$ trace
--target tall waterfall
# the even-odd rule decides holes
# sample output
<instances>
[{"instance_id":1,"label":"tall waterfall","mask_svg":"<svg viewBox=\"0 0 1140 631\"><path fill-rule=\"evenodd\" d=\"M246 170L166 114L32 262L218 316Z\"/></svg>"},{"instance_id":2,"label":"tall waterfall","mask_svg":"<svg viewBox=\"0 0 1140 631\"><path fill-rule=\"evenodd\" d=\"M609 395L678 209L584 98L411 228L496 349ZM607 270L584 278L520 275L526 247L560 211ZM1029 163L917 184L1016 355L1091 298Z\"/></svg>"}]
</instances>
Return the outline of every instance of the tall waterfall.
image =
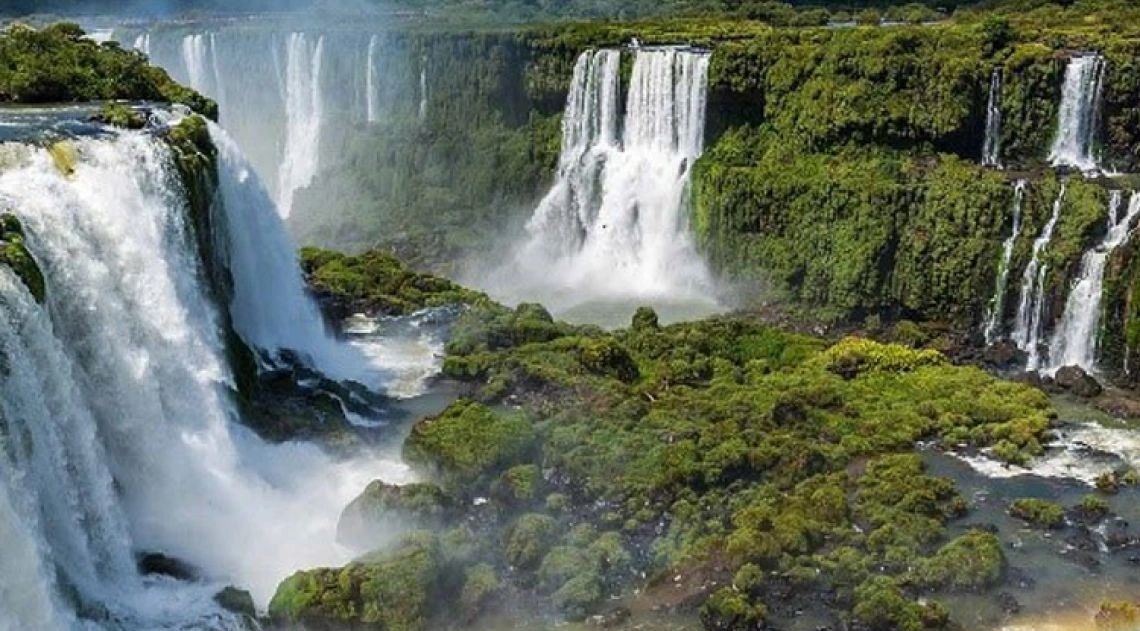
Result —
<instances>
[{"instance_id":1,"label":"tall waterfall","mask_svg":"<svg viewBox=\"0 0 1140 631\"><path fill-rule=\"evenodd\" d=\"M334 541L338 511L372 478L404 476L400 465L371 459L335 462L306 445L267 446L238 424L228 393L230 376L219 329L221 320L204 282L168 146L143 132L124 132L111 138L75 140L77 162L73 175L61 175L46 148L20 145L17 160L0 171L0 201L19 216L47 281L49 305L39 306L9 271L0 268L0 348L6 360L0 379L0 511L0 628L21 630L242 628L239 621L216 606L211 596L228 582L250 589L263 607L279 580L298 568L343 563L348 556ZM248 290L251 260L265 285L284 291L271 261L279 244L265 235L282 233L274 209L253 208L232 189L254 178L222 143L227 251L238 291ZM202 569L204 581L189 583L141 576L134 567L135 553L160 550ZM231 310L245 331L273 328L252 319L270 316L235 304ZM297 311L279 295L273 307ZM279 325L304 329L303 322L281 320ZM255 226L264 231L257 235L236 234Z\"/></svg>"},{"instance_id":2,"label":"tall waterfall","mask_svg":"<svg viewBox=\"0 0 1140 631\"><path fill-rule=\"evenodd\" d=\"M287 50L286 85L286 100L285 109L287 122L284 153L279 178L277 197L282 216L288 218L292 207L294 194L297 190L310 184L318 170L321 132L324 105L321 87L321 74L324 38L318 36L314 44L304 33L293 33L289 38Z\"/></svg>"},{"instance_id":3,"label":"tall waterfall","mask_svg":"<svg viewBox=\"0 0 1140 631\"><path fill-rule=\"evenodd\" d=\"M987 108L987 113L982 161L983 165L995 167L1001 166L1000 156L1001 150L1002 117L1001 104L1003 85L1003 75L1001 67L995 67L992 73Z\"/></svg>"},{"instance_id":4,"label":"tall waterfall","mask_svg":"<svg viewBox=\"0 0 1140 631\"><path fill-rule=\"evenodd\" d=\"M421 67L419 77L419 92L418 119L421 125L426 121L429 99L427 78L426 57L421 60Z\"/></svg>"},{"instance_id":5,"label":"tall waterfall","mask_svg":"<svg viewBox=\"0 0 1140 631\"><path fill-rule=\"evenodd\" d=\"M182 62L187 72L190 86L205 93L210 93L209 87L207 83L206 62L207 54L205 44L205 34L192 34L184 37L182 44Z\"/></svg>"},{"instance_id":6,"label":"tall waterfall","mask_svg":"<svg viewBox=\"0 0 1140 631\"><path fill-rule=\"evenodd\" d=\"M1053 165L1077 168L1083 171L1091 171L1098 168L1096 138L1099 125L1100 103L1105 64L1103 57L1096 55L1085 55L1071 58L1066 69L1061 103L1058 114L1058 125L1050 156Z\"/></svg>"},{"instance_id":7,"label":"tall waterfall","mask_svg":"<svg viewBox=\"0 0 1140 631\"><path fill-rule=\"evenodd\" d=\"M1037 370L1040 365L1040 340L1044 307L1044 283L1047 273L1047 266L1041 260L1043 252L1050 242L1061 212L1067 188L1067 182L1063 182L1052 209L1052 213L1047 223L1033 245L1032 257L1023 274L1022 279L1019 304L1012 338L1019 348L1029 354L1026 370L1030 371Z\"/></svg>"},{"instance_id":8,"label":"tall waterfall","mask_svg":"<svg viewBox=\"0 0 1140 631\"><path fill-rule=\"evenodd\" d=\"M1014 246L1021 232L1022 220L1021 214L1027 181L1023 179L1017 181L1014 187L1014 197L1012 209L1012 228L1010 234L1003 243L1002 255L995 284L995 293L992 299L984 331L985 341L987 345L993 344L997 339L1000 329L1005 308L1006 295L1008 291L1008 279Z\"/></svg>"},{"instance_id":9,"label":"tall waterfall","mask_svg":"<svg viewBox=\"0 0 1140 631\"><path fill-rule=\"evenodd\" d=\"M577 61L563 124L563 143L556 183L539 205L527 227L528 237L514 264L540 295L545 291L563 292L549 299L557 308L559 301L598 298L691 298L707 296L712 287L706 267L697 255L687 228L688 190L693 164L703 151L708 53L677 49L640 50L636 53L624 117L620 118L620 52L609 50L586 52Z\"/></svg>"},{"instance_id":10,"label":"tall waterfall","mask_svg":"<svg viewBox=\"0 0 1140 631\"><path fill-rule=\"evenodd\" d=\"M1097 337L1100 321L1104 274L1107 262L1114 250L1127 242L1131 235L1135 218L1140 214L1140 194L1133 194L1125 212L1122 216L1123 196L1122 191L1113 191L1111 195L1107 231L1101 242L1083 255L1079 276L1070 290L1064 313L1051 342L1049 365L1053 370L1066 366L1077 365L1090 372L1096 368Z\"/></svg>"},{"instance_id":11,"label":"tall waterfall","mask_svg":"<svg viewBox=\"0 0 1140 631\"><path fill-rule=\"evenodd\" d=\"M377 36L374 35L370 37L367 53L366 72L366 121L369 123L374 123L378 121L376 86L376 58Z\"/></svg>"}]
</instances>

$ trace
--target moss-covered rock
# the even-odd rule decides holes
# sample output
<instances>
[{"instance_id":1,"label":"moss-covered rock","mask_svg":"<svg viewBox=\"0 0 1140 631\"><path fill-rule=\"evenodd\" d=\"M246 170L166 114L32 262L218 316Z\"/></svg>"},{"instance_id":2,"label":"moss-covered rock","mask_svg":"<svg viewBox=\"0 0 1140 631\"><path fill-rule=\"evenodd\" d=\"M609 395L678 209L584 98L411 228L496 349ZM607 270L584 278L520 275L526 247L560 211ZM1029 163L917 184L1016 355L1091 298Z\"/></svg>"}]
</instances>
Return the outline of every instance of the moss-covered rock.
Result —
<instances>
[{"instance_id":1,"label":"moss-covered rock","mask_svg":"<svg viewBox=\"0 0 1140 631\"><path fill-rule=\"evenodd\" d=\"M25 243L25 237L22 225L14 214L7 212L0 215L0 264L6 265L22 282L36 301L41 303L45 301L47 293L46 281L38 265Z\"/></svg>"},{"instance_id":2,"label":"moss-covered rock","mask_svg":"<svg viewBox=\"0 0 1140 631\"><path fill-rule=\"evenodd\" d=\"M465 579L460 596L462 607L467 618L472 619L478 616L496 596L500 590L502 585L493 566L484 563L473 566L466 571Z\"/></svg>"},{"instance_id":3,"label":"moss-covered rock","mask_svg":"<svg viewBox=\"0 0 1140 631\"><path fill-rule=\"evenodd\" d=\"M316 248L302 248L301 261L310 287L316 294L326 312L333 318L339 320L358 313L393 316L406 315L429 307L472 304L487 301L486 296L463 288L443 278L410 270L391 254L373 251L353 256Z\"/></svg>"},{"instance_id":4,"label":"moss-covered rock","mask_svg":"<svg viewBox=\"0 0 1140 631\"><path fill-rule=\"evenodd\" d=\"M442 489L432 484L415 483L402 486L392 485L379 480L369 484L363 493L351 502L341 514L337 528L337 541L359 550L369 550L374 549L391 540L402 531L425 528L437 528L443 525L451 508L452 500Z\"/></svg>"},{"instance_id":5,"label":"moss-covered rock","mask_svg":"<svg viewBox=\"0 0 1140 631\"><path fill-rule=\"evenodd\" d=\"M462 400L454 403L438 416L425 418L417 422L404 445L403 454L408 462L428 472L437 473L450 482L468 480L499 471L521 460L533 446L534 434L530 422L524 414L516 412L497 412L477 402Z\"/></svg>"},{"instance_id":6,"label":"moss-covered rock","mask_svg":"<svg viewBox=\"0 0 1140 631\"><path fill-rule=\"evenodd\" d=\"M504 548L504 557L511 565L522 568L533 568L542 560L553 545L557 536L557 524L550 516L534 513L529 513L521 516L516 520L507 535Z\"/></svg>"},{"instance_id":7,"label":"moss-covered rock","mask_svg":"<svg viewBox=\"0 0 1140 631\"><path fill-rule=\"evenodd\" d=\"M393 551L371 554L340 569L320 569L297 572L281 583L269 605L268 612L271 619L281 624L301 624L318 629L341 628L374 628L392 631L421 631L428 628L432 598L440 579L440 563L438 541L431 535L419 534L410 538Z\"/></svg>"},{"instance_id":8,"label":"moss-covered rock","mask_svg":"<svg viewBox=\"0 0 1140 631\"><path fill-rule=\"evenodd\" d=\"M226 610L246 617L250 619L256 619L257 613L251 594L247 591L236 588L232 586L227 586L217 593L214 597L215 602L221 607Z\"/></svg>"}]
</instances>

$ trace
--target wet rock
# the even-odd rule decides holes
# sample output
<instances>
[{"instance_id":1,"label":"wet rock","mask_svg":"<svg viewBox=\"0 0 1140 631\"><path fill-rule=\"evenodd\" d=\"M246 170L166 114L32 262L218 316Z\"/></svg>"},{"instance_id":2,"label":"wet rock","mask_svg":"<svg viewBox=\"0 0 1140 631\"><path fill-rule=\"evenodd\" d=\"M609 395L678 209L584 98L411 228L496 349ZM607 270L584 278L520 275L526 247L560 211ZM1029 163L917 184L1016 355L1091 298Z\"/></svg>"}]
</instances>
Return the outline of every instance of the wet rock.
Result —
<instances>
[{"instance_id":1,"label":"wet rock","mask_svg":"<svg viewBox=\"0 0 1140 631\"><path fill-rule=\"evenodd\" d=\"M1003 613L1011 616L1016 615L1021 612L1021 606L1020 604L1013 595L1007 592L1002 592L997 595L997 602Z\"/></svg>"},{"instance_id":2,"label":"wet rock","mask_svg":"<svg viewBox=\"0 0 1140 631\"><path fill-rule=\"evenodd\" d=\"M1058 386L1079 397L1088 398L1099 396L1103 391L1101 385L1083 369L1077 366L1066 366L1057 371L1054 378Z\"/></svg>"},{"instance_id":3,"label":"wet rock","mask_svg":"<svg viewBox=\"0 0 1140 631\"><path fill-rule=\"evenodd\" d=\"M1096 401L1094 405L1098 409L1117 418L1126 419L1140 419L1140 400L1126 394L1118 392L1107 393Z\"/></svg>"},{"instance_id":4,"label":"wet rock","mask_svg":"<svg viewBox=\"0 0 1140 631\"><path fill-rule=\"evenodd\" d=\"M987 367L999 370L1014 370L1025 365L1026 354L1018 348L1012 341L1003 340L984 348L981 353L981 361Z\"/></svg>"},{"instance_id":5,"label":"wet rock","mask_svg":"<svg viewBox=\"0 0 1140 631\"><path fill-rule=\"evenodd\" d=\"M1026 590L1030 590L1036 588L1036 580L1027 572L1023 569L1016 567L1011 567L1007 569L1007 580L1009 585L1015 586L1019 589Z\"/></svg>"},{"instance_id":6,"label":"wet rock","mask_svg":"<svg viewBox=\"0 0 1140 631\"><path fill-rule=\"evenodd\" d=\"M631 613L628 608L621 607L617 607L605 613L593 616L587 620L589 625L601 628L613 628L622 625L630 619Z\"/></svg>"},{"instance_id":7,"label":"wet rock","mask_svg":"<svg viewBox=\"0 0 1140 631\"><path fill-rule=\"evenodd\" d=\"M252 618L256 618L256 609L251 595L248 591L242 590L232 586L227 586L214 595L214 599L220 607L234 613Z\"/></svg>"},{"instance_id":8,"label":"wet rock","mask_svg":"<svg viewBox=\"0 0 1140 631\"><path fill-rule=\"evenodd\" d=\"M189 581L198 579L199 573L198 569L182 560L156 552L140 554L137 559L137 568L140 573L146 575L158 575L167 576L179 580Z\"/></svg>"}]
</instances>

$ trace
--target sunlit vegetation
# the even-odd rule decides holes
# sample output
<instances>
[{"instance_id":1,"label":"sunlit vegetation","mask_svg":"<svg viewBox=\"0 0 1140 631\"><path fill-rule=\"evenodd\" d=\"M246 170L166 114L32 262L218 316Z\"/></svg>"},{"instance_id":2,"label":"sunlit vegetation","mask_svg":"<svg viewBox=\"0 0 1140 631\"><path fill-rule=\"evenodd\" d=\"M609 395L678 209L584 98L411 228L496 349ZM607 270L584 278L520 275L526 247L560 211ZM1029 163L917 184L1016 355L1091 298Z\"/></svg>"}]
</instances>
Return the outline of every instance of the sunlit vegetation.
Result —
<instances>
[{"instance_id":1,"label":"sunlit vegetation","mask_svg":"<svg viewBox=\"0 0 1140 631\"><path fill-rule=\"evenodd\" d=\"M109 100L117 99L162 101L185 104L203 115L217 119L217 104L199 94L174 82L164 70L149 65L143 55L123 49L116 43L97 44L84 38L84 33L76 24L60 23L38 30L17 24L0 32L0 103L36 103Z\"/></svg>"},{"instance_id":2,"label":"sunlit vegetation","mask_svg":"<svg viewBox=\"0 0 1140 631\"><path fill-rule=\"evenodd\" d=\"M732 587L702 594L700 616L707 629L749 628L811 602L814 593L833 594L831 615L875 626L912 629L943 627L950 617L936 602L918 603L919 595L985 590L1003 581L1006 561L996 537L976 530L951 540L946 525L967 513L967 505L950 480L930 476L913 449L917 441L987 447L1017 463L1042 452L1053 411L1043 394L1024 385L1002 382L976 369L951 366L936 352L851 338L831 345L731 317L662 327L651 310L639 310L631 328L613 333L558 323L537 304L510 309L486 302L468 309L455 324L444 373L466 385L470 398L415 424L403 450L408 461L462 508L441 528L473 529L470 557L426 582L408 586L416 593L466 581L466 601L436 600L410 628L424 628L492 601L504 583L527 592L571 620L599 611L609 596L657 579L711 571ZM335 575L354 583L353 572L392 571L388 556L344 569L301 573L282 585L272 610L293 620L325 620L330 603L356 621L371 600L325 587Z\"/></svg>"}]
</instances>

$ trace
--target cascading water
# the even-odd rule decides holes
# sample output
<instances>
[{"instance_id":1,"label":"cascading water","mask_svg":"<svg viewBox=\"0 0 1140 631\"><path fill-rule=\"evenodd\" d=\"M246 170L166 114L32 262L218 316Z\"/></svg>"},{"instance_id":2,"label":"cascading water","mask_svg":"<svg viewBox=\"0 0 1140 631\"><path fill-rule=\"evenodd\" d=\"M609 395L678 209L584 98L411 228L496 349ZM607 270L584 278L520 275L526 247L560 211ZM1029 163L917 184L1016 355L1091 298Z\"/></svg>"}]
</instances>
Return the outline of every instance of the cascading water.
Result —
<instances>
[{"instance_id":1,"label":"cascading water","mask_svg":"<svg viewBox=\"0 0 1140 631\"><path fill-rule=\"evenodd\" d=\"M419 92L420 96L418 108L418 119L421 125L426 121L428 108L428 95L427 72L426 66L427 60L425 58L421 60L421 68L419 78Z\"/></svg>"},{"instance_id":2,"label":"cascading water","mask_svg":"<svg viewBox=\"0 0 1140 631\"><path fill-rule=\"evenodd\" d=\"M314 44L304 33L293 33L289 39L287 48L285 113L287 120L285 146L278 183L277 198L281 214L285 219L290 215L295 191L310 184L318 170L321 132L324 105L321 87L321 75L324 37L317 37Z\"/></svg>"},{"instance_id":3,"label":"cascading water","mask_svg":"<svg viewBox=\"0 0 1140 631\"><path fill-rule=\"evenodd\" d=\"M1101 95L1105 62L1100 55L1084 55L1071 58L1066 69L1061 102L1058 114L1058 126L1049 159L1054 166L1076 168L1086 172L1098 169L1096 153L1096 135L1098 130Z\"/></svg>"},{"instance_id":4,"label":"cascading water","mask_svg":"<svg viewBox=\"0 0 1140 631\"><path fill-rule=\"evenodd\" d=\"M982 160L984 166L1000 167L1002 120L1001 103L1003 84L1003 74L1000 67L995 67L992 73L987 108L987 113Z\"/></svg>"},{"instance_id":5,"label":"cascading water","mask_svg":"<svg viewBox=\"0 0 1140 631\"><path fill-rule=\"evenodd\" d=\"M207 84L206 59L207 55L205 47L205 34L194 34L185 36L182 42L182 62L186 70L190 86L196 90L206 93L211 93Z\"/></svg>"},{"instance_id":6,"label":"cascading water","mask_svg":"<svg viewBox=\"0 0 1140 631\"><path fill-rule=\"evenodd\" d=\"M1052 213L1047 223L1033 245L1032 257L1023 274L1022 279L1019 304L1012 338L1019 348L1028 353L1027 371L1037 370L1040 365L1040 339L1044 305L1044 284L1048 266L1041 261L1043 252L1050 242L1061 212L1067 188L1067 182L1063 182L1052 209Z\"/></svg>"},{"instance_id":7,"label":"cascading water","mask_svg":"<svg viewBox=\"0 0 1140 631\"><path fill-rule=\"evenodd\" d=\"M538 207L527 227L529 236L516 257L513 270L525 278L514 282L558 309L573 300L634 298L701 299L711 294L711 280L703 262L696 253L686 225L689 181L694 161L702 154L709 55L705 52L679 49L642 49L636 52L624 120L619 120L620 84L620 52L608 50L586 52L577 60L563 126L563 147L556 183Z\"/></svg>"},{"instance_id":8,"label":"cascading water","mask_svg":"<svg viewBox=\"0 0 1140 631\"><path fill-rule=\"evenodd\" d=\"M1027 180L1018 180L1014 187L1014 197L1012 209L1012 228L1010 234L1003 243L1002 256L995 285L995 293L992 300L984 331L985 341L988 346L995 342L1000 331L1005 305L1010 267L1014 246L1020 234L1022 219L1021 214Z\"/></svg>"},{"instance_id":9,"label":"cascading water","mask_svg":"<svg viewBox=\"0 0 1140 631\"><path fill-rule=\"evenodd\" d=\"M1097 337L1100 320L1104 275L1107 262L1114 250L1127 242L1131 235L1133 222L1140 212L1140 194L1133 194L1123 217L1120 212L1123 202L1123 192L1114 190L1111 195L1108 220L1108 229L1100 244L1084 254L1081 264L1080 274L1069 293L1064 313L1051 342L1049 363L1052 370L1071 365L1079 366L1087 371L1093 371L1096 366Z\"/></svg>"},{"instance_id":10,"label":"cascading water","mask_svg":"<svg viewBox=\"0 0 1140 631\"><path fill-rule=\"evenodd\" d=\"M151 53L150 46L150 37L149 33L142 33L137 35L132 46L132 48L149 57Z\"/></svg>"},{"instance_id":11,"label":"cascading water","mask_svg":"<svg viewBox=\"0 0 1140 631\"><path fill-rule=\"evenodd\" d=\"M343 563L349 554L334 542L338 511L372 478L406 479L403 465L373 459L333 462L314 447L296 444L269 447L239 425L227 391L231 380L221 339L219 315L211 301L185 220L186 210L168 146L144 132L123 132L110 138L75 140L77 159L73 175L62 176L46 148L20 146L21 161L0 173L0 200L20 217L47 281L49 305L39 306L9 271L0 269L0 345L6 365L0 383L0 521L0 627L20 630L242 628L240 620L216 607L212 595L227 582L249 588L262 607L280 579L298 568ZM272 209L253 208L233 189L254 176L235 168L232 150L221 141L228 253L238 292L248 290L250 260L259 266L262 282L283 289L266 249L282 245L262 234L257 242L235 232L255 228L281 234ZM173 555L200 569L204 580L192 583L139 575L133 555L151 550ZM267 331L273 326L251 320L270 315L235 303L233 316L245 331ZM304 330L303 322L278 320L280 326ZM273 307L295 310L279 297Z\"/></svg>"},{"instance_id":12,"label":"cascading water","mask_svg":"<svg viewBox=\"0 0 1140 631\"><path fill-rule=\"evenodd\" d=\"M376 86L376 60L377 36L374 35L370 37L367 53L366 74L366 121L371 124L378 121Z\"/></svg>"}]
</instances>

